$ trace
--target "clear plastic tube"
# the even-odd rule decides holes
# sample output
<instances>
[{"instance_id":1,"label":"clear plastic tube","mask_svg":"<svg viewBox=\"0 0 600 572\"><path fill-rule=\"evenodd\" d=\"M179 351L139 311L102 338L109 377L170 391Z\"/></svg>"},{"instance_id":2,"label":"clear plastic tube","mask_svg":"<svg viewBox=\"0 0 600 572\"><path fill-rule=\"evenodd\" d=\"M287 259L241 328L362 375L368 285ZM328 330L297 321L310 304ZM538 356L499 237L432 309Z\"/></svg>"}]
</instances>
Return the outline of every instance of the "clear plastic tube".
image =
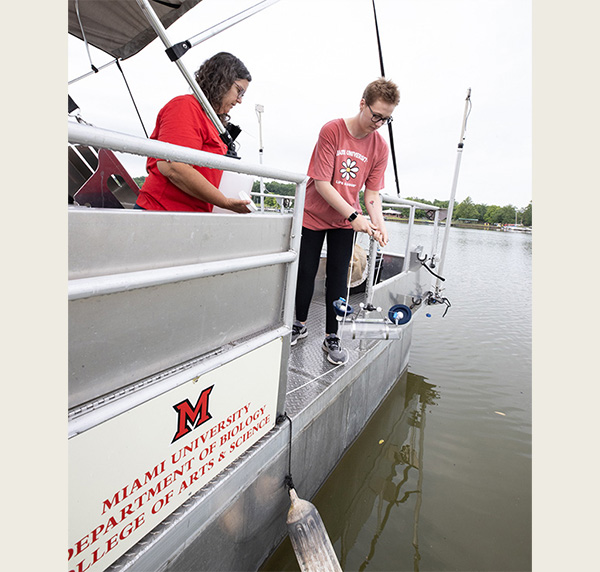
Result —
<instances>
[{"instance_id":1,"label":"clear plastic tube","mask_svg":"<svg viewBox=\"0 0 600 572\"><path fill-rule=\"evenodd\" d=\"M354 320L348 320L339 324L338 329L338 333L342 339L382 339L386 340L395 339L400 339L402 335L402 328L383 320L375 320L358 319Z\"/></svg>"}]
</instances>

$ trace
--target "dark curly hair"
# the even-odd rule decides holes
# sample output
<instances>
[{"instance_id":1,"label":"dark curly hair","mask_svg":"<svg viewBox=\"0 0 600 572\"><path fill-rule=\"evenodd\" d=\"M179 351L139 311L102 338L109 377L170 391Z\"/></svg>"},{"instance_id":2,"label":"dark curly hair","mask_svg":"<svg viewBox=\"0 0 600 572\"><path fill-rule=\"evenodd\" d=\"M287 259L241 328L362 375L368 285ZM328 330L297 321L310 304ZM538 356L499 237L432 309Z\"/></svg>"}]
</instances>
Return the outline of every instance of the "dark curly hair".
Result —
<instances>
[{"instance_id":1,"label":"dark curly hair","mask_svg":"<svg viewBox=\"0 0 600 572\"><path fill-rule=\"evenodd\" d=\"M226 52L220 52L205 61L195 73L195 79L215 111L219 110L224 96L229 91L236 80L244 79L250 82L252 78L247 68L238 58L231 54ZM221 121L226 125L229 119L229 115L225 113L221 115L217 113Z\"/></svg>"}]
</instances>

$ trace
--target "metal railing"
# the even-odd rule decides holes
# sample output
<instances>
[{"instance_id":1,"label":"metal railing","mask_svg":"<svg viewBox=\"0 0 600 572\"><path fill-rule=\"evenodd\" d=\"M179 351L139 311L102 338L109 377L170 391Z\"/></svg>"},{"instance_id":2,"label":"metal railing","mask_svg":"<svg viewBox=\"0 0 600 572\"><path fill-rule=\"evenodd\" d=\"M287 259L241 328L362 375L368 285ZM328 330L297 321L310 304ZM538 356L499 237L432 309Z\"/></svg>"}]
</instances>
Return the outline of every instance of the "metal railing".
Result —
<instances>
[{"instance_id":1,"label":"metal railing","mask_svg":"<svg viewBox=\"0 0 600 572\"><path fill-rule=\"evenodd\" d=\"M292 182L296 184L295 205L293 216L290 250L294 255L293 261L287 259L280 261L290 264L288 271L288 278L295 277L297 270L303 211L304 207L306 184L309 178L305 175L291 172L180 146L103 129L77 123L69 122L68 129L69 143L89 145L121 152L151 157L262 177ZM295 294L295 286L286 288L286 299L284 303L284 324L291 328L293 317L293 302ZM232 264L230 268L223 270L222 266L217 266L211 271L215 274L236 271L240 269ZM272 265L272 261L266 259L258 262L256 267ZM85 288L90 291L97 287L89 282ZM98 288L104 288L97 277ZM288 280L288 285L295 284L295 280ZM73 295L83 296L74 292Z\"/></svg>"},{"instance_id":2,"label":"metal railing","mask_svg":"<svg viewBox=\"0 0 600 572\"><path fill-rule=\"evenodd\" d=\"M415 213L416 209L429 211L433 210L435 212L434 221L433 236L431 248L431 254L432 260L437 254L437 246L439 234L439 228L441 207L419 202L388 195L382 195L382 206L397 208L409 208L408 235L407 235L403 267L402 272L407 271L409 267L410 244L412 232L414 227Z\"/></svg>"},{"instance_id":3,"label":"metal railing","mask_svg":"<svg viewBox=\"0 0 600 572\"><path fill-rule=\"evenodd\" d=\"M159 141L153 140L73 122L68 122L68 138L70 143L83 144L146 157L151 157L229 171L296 183L297 192L296 199L302 198L298 192L299 186L306 185L308 178L305 174L300 174L287 171L238 159L234 159L227 157Z\"/></svg>"},{"instance_id":4,"label":"metal railing","mask_svg":"<svg viewBox=\"0 0 600 572\"><path fill-rule=\"evenodd\" d=\"M288 250L276 253L157 269L144 270L69 280L68 290L69 300L75 300L163 284L195 279L281 264L287 265L286 277L282 303L283 310L282 314L283 326L237 346L235 351L208 359L204 363L192 367L197 372L213 369L256 347L257 341L261 344L268 340L290 334L293 320L298 260L307 176L270 167L175 145L116 132L77 123L69 122L68 129L69 143L93 146L115 151L258 176L295 183L296 187L295 202ZM170 389L172 385L181 383L185 376L175 374L171 382L165 383L161 376L161 384L151 382L140 391L130 392L97 410L87 411L81 410L70 417L70 435L80 432L118 414L125 408L136 405ZM282 368L279 389L278 410L283 407L287 382L286 368Z\"/></svg>"}]
</instances>

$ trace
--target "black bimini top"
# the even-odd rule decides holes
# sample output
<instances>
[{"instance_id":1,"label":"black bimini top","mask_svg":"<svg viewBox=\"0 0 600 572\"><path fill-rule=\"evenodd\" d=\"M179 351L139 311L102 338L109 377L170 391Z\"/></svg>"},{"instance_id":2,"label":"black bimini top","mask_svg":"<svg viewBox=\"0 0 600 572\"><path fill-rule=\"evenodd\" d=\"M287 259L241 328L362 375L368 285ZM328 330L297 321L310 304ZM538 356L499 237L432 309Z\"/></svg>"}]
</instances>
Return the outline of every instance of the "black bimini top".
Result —
<instances>
[{"instance_id":1,"label":"black bimini top","mask_svg":"<svg viewBox=\"0 0 600 572\"><path fill-rule=\"evenodd\" d=\"M138 4L136 0L68 0L68 32L74 36L119 59L126 59L136 54L157 37L156 33L151 26ZM167 28L189 10L202 0L150 0L151 5L165 28Z\"/></svg>"}]
</instances>

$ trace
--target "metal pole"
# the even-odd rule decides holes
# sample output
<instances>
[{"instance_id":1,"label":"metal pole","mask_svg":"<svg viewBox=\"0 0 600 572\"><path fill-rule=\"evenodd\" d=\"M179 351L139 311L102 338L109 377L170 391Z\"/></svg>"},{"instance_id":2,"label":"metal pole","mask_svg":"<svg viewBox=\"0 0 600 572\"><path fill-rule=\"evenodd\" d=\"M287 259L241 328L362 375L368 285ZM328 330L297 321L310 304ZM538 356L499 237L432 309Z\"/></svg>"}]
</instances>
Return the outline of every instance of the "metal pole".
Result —
<instances>
[{"instance_id":1,"label":"metal pole","mask_svg":"<svg viewBox=\"0 0 600 572\"><path fill-rule=\"evenodd\" d=\"M259 129L259 161L261 165L263 161L263 150L262 127L262 114L264 111L264 106L260 104L256 104L255 109L258 117ZM264 191L265 187L263 178L262 177L259 179L260 187L260 209L264 214Z\"/></svg>"},{"instance_id":2,"label":"metal pole","mask_svg":"<svg viewBox=\"0 0 600 572\"><path fill-rule=\"evenodd\" d=\"M288 274L287 278L288 282L284 303L284 312L283 316L284 324L291 329L293 321L296 289L296 283L302 227L302 223L305 199L306 185L308 181L308 176L301 182L296 184L296 195L295 206L292 221L292 228L290 240L290 252L294 253L295 257L288 266Z\"/></svg>"},{"instance_id":3,"label":"metal pole","mask_svg":"<svg viewBox=\"0 0 600 572\"><path fill-rule=\"evenodd\" d=\"M180 146L164 142L112 131L68 121L68 139L70 143L77 143L127 153L162 159L230 171L297 183L304 181L307 175L303 174L290 172L216 154Z\"/></svg>"},{"instance_id":4,"label":"metal pole","mask_svg":"<svg viewBox=\"0 0 600 572\"><path fill-rule=\"evenodd\" d=\"M407 242L406 246L404 259L402 271L403 273L409 269L410 259L409 261L410 255L410 245L412 230L414 223L415 213L416 207L411 205L410 210L408 228Z\"/></svg>"},{"instance_id":5,"label":"metal pole","mask_svg":"<svg viewBox=\"0 0 600 572\"><path fill-rule=\"evenodd\" d=\"M369 246L369 251L367 259L367 273L365 295L365 307L368 309L372 304L374 292L375 273L377 253L377 242L371 235ZM361 351L367 349L367 339L361 337L359 347Z\"/></svg>"},{"instance_id":6,"label":"metal pole","mask_svg":"<svg viewBox=\"0 0 600 572\"><path fill-rule=\"evenodd\" d=\"M375 275L377 248L377 243L371 235L370 239L369 252L367 262L367 277L365 297L365 302L367 306L371 304L373 299Z\"/></svg>"},{"instance_id":7,"label":"metal pole","mask_svg":"<svg viewBox=\"0 0 600 572\"><path fill-rule=\"evenodd\" d=\"M69 86L83 79L95 74L111 65L117 64L118 60L119 59L115 59L95 69L98 71L91 71L86 73L81 76L77 77L72 80L68 81Z\"/></svg>"},{"instance_id":8,"label":"metal pole","mask_svg":"<svg viewBox=\"0 0 600 572\"><path fill-rule=\"evenodd\" d=\"M70 280L68 286L68 297L69 301L131 291L137 289L176 283L203 278L280 264L288 264L294 262L297 257L297 251L290 251L232 259L137 271L75 279Z\"/></svg>"},{"instance_id":9,"label":"metal pole","mask_svg":"<svg viewBox=\"0 0 600 572\"><path fill-rule=\"evenodd\" d=\"M435 211L440 210L440 207L406 199L399 198L388 194L380 193L381 198L382 202L382 206L387 206L386 203L393 203L393 205L410 206L414 206L420 209L427 210L433 210Z\"/></svg>"},{"instance_id":10,"label":"metal pole","mask_svg":"<svg viewBox=\"0 0 600 572\"><path fill-rule=\"evenodd\" d=\"M220 23L213 26L191 38L187 42L191 48L199 44L214 36L249 17L265 9L279 1L280 0L263 0L263 1L227 19Z\"/></svg>"},{"instance_id":11,"label":"metal pole","mask_svg":"<svg viewBox=\"0 0 600 572\"><path fill-rule=\"evenodd\" d=\"M283 304L283 322L289 333L284 339L283 350L283 359L281 365L277 402L277 415L284 413L288 376L288 369L287 365L289 356L291 333L295 309L295 299L297 284L297 280L304 205L305 201L306 185L308 181L308 176L301 181L296 184L295 203L290 240L290 252L295 253L295 258L287 265L286 278L286 287Z\"/></svg>"},{"instance_id":12,"label":"metal pole","mask_svg":"<svg viewBox=\"0 0 600 572\"><path fill-rule=\"evenodd\" d=\"M443 269L445 261L447 247L452 218L461 159L464 144L466 125L471 103L470 99L471 95L471 89L469 88L467 93L460 137L458 145L458 151L455 169L447 215L443 242L438 271L438 275L443 275ZM440 289L441 281L437 278L436 285L436 289Z\"/></svg>"},{"instance_id":13,"label":"metal pole","mask_svg":"<svg viewBox=\"0 0 600 572\"><path fill-rule=\"evenodd\" d=\"M440 210L435 211L434 218L434 225L432 241L431 252L431 262L433 266L437 252L439 233L439 228Z\"/></svg>"},{"instance_id":14,"label":"metal pole","mask_svg":"<svg viewBox=\"0 0 600 572\"><path fill-rule=\"evenodd\" d=\"M179 58L175 62L204 110L221 135L231 138L226 130L204 94L191 74L183 64ZM139 6L160 39L167 48L171 48L173 45L167 36L165 28L153 9L150 5L148 0L136 0Z\"/></svg>"}]
</instances>

